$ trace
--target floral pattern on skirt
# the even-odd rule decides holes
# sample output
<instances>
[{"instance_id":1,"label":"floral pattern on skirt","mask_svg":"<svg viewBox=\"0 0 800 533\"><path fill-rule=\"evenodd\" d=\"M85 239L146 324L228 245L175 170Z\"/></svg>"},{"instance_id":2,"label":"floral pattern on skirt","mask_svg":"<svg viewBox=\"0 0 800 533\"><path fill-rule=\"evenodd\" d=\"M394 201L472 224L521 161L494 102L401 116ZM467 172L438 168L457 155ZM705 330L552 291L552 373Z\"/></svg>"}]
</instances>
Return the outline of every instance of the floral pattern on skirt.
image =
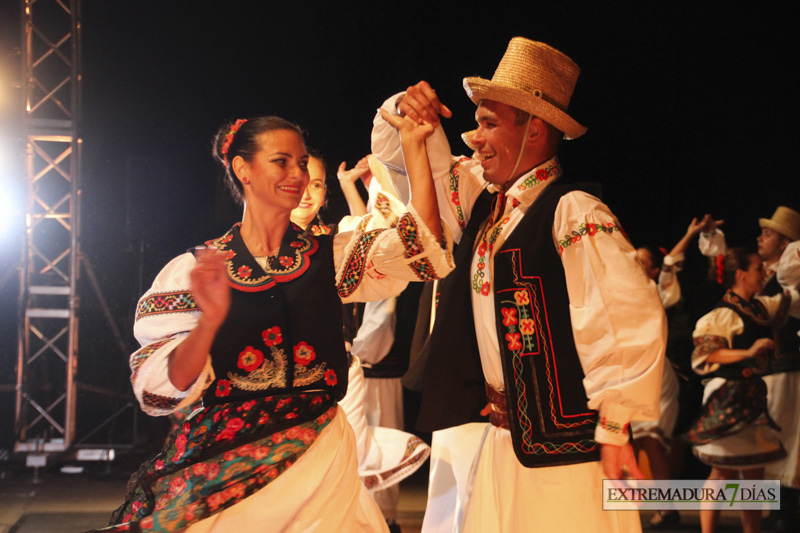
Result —
<instances>
[{"instance_id":1,"label":"floral pattern on skirt","mask_svg":"<svg viewBox=\"0 0 800 533\"><path fill-rule=\"evenodd\" d=\"M776 430L780 429L770 417L767 410L767 388L765 383L759 376L747 379L734 379L728 380L711 394L703 406L703 411L686 436L688 440L694 444L705 444L721 437L734 434L752 424L768 424Z\"/></svg>"},{"instance_id":2,"label":"floral pattern on skirt","mask_svg":"<svg viewBox=\"0 0 800 533\"><path fill-rule=\"evenodd\" d=\"M237 503L265 486L278 477L305 453L336 414L337 406L329 394L322 392L278 396L219 404L196 412L184 422L175 425L162 450L157 456L143 464L130 480L125 503L111 516L112 526L98 531L174 531L204 519Z\"/></svg>"}]
</instances>

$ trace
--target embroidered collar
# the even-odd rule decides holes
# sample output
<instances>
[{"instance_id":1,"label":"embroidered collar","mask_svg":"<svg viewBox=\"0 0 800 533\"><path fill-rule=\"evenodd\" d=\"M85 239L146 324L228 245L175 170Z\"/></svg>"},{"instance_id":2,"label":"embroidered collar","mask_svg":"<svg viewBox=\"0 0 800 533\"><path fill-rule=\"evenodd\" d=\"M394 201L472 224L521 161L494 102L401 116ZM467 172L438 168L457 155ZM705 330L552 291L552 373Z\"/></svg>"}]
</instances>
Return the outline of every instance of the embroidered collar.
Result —
<instances>
[{"instance_id":1,"label":"embroidered collar","mask_svg":"<svg viewBox=\"0 0 800 533\"><path fill-rule=\"evenodd\" d=\"M730 307L747 316L759 325L764 326L771 326L771 321L768 312L762 303L758 300L754 298L748 301L734 292L729 288L723 296L722 301Z\"/></svg>"},{"instance_id":2,"label":"embroidered collar","mask_svg":"<svg viewBox=\"0 0 800 533\"><path fill-rule=\"evenodd\" d=\"M512 203L513 209L521 205L526 207L530 206L543 190L545 186L553 181L562 175L563 171L557 156L556 156L533 168L527 173L519 178L504 194ZM494 191L499 190L499 186L491 185L488 190Z\"/></svg>"},{"instance_id":3,"label":"embroidered collar","mask_svg":"<svg viewBox=\"0 0 800 533\"><path fill-rule=\"evenodd\" d=\"M317 251L319 244L315 236L301 230L296 224L292 223L285 233L278 252L275 256L268 256L265 269L260 265L247 248L241 236L241 223L237 223L224 235L218 239L207 241L206 245L216 247L226 254L228 275L232 286L240 290L251 292L265 290L278 283L290 281L298 277L308 269L311 256Z\"/></svg>"}]
</instances>

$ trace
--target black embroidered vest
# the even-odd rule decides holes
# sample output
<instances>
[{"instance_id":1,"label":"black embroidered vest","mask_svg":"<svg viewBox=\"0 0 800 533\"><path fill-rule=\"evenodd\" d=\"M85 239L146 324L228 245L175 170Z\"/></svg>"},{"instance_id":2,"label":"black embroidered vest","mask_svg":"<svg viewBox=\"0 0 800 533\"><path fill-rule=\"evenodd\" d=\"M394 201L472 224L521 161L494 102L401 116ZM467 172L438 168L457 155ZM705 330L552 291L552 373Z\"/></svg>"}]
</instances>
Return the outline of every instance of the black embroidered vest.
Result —
<instances>
[{"instance_id":1,"label":"black embroidered vest","mask_svg":"<svg viewBox=\"0 0 800 533\"><path fill-rule=\"evenodd\" d=\"M727 308L735 312L742 320L744 325L742 333L733 337L731 349L748 350L758 338L773 338L773 331L770 326L763 323L759 324L750 313L754 313L763 322L769 321L769 317L763 306L756 299L749 303L729 289L717 306ZM713 377L722 377L728 379L744 379L749 378L755 374L767 374L767 367L759 368L754 358L749 358L733 363L720 365L718 369L713 373Z\"/></svg>"},{"instance_id":2,"label":"black embroidered vest","mask_svg":"<svg viewBox=\"0 0 800 533\"><path fill-rule=\"evenodd\" d=\"M231 308L212 345L211 354L216 379L206 391L202 400L206 406L218 403L307 390L328 390L337 401L343 397L347 387L348 369L341 324L342 305L336 289L331 235L312 236L293 226L288 229L278 254L265 272L246 249L236 225L225 237L208 243L229 254L227 266L232 290Z\"/></svg>"},{"instance_id":3,"label":"black embroidered vest","mask_svg":"<svg viewBox=\"0 0 800 533\"><path fill-rule=\"evenodd\" d=\"M515 453L522 464L529 467L550 466L580 463L599 459L599 445L593 440L598 412L589 409L583 383L584 375L574 343L564 269L553 241L552 230L556 206L563 195L575 189L568 184L556 182L545 188L495 255L493 267L496 321L504 374L506 403Z\"/></svg>"},{"instance_id":4,"label":"black embroidered vest","mask_svg":"<svg viewBox=\"0 0 800 533\"><path fill-rule=\"evenodd\" d=\"M502 355L510 427L514 451L520 463L527 467L555 466L599 460L599 446L593 439L598 414L586 407L587 401L582 382L583 374L573 340L564 272L552 238L552 227L556 205L562 196L574 188L558 181L548 186L530 208L495 257L494 268L496 321ZM492 196L485 192L476 202L455 254L456 268L442 283L437 319L429 342L418 428L426 432L480 420L479 410L486 405L485 386L478 350L470 295L471 281L470 270L474 244L483 221L489 216ZM513 314L517 321L515 325L508 316Z\"/></svg>"}]
</instances>

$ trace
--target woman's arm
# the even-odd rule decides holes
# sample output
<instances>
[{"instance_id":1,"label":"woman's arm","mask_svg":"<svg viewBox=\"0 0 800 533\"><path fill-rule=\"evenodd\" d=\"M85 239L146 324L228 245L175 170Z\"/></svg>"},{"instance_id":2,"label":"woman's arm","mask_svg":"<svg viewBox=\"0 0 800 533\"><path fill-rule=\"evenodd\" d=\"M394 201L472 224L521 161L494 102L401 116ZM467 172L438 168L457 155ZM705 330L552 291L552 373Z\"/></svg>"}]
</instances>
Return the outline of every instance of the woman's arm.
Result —
<instances>
[{"instance_id":1,"label":"woman's arm","mask_svg":"<svg viewBox=\"0 0 800 533\"><path fill-rule=\"evenodd\" d=\"M357 188L356 183L359 178L363 178L370 170L366 162L366 158L361 159L354 168L347 170L344 160L340 165L337 171L337 175L342 192L347 202L351 216L363 216L367 214L366 206Z\"/></svg>"},{"instance_id":2,"label":"woman's arm","mask_svg":"<svg viewBox=\"0 0 800 533\"><path fill-rule=\"evenodd\" d=\"M230 288L227 282L227 274L225 270L225 256L213 249L197 250L197 264L190 274L192 294L202 313L196 326L185 339L169 356L168 365L168 376L173 385L178 389L184 391L190 387L200 374L204 367L217 331L224 321L230 307Z\"/></svg>"},{"instance_id":3,"label":"woman's arm","mask_svg":"<svg viewBox=\"0 0 800 533\"><path fill-rule=\"evenodd\" d=\"M722 348L715 351L708 356L706 361L712 363L729 364L741 361L745 359L753 358L757 358L774 349L775 345L773 340L768 338L762 338L756 340L749 349L738 349Z\"/></svg>"},{"instance_id":4,"label":"woman's arm","mask_svg":"<svg viewBox=\"0 0 800 533\"><path fill-rule=\"evenodd\" d=\"M381 117L394 127L400 134L404 160L409 177L411 193L411 203L424 223L437 239L441 240L443 233L434 184L425 141L434 131L434 126L426 122L418 124L408 117L393 115L381 109Z\"/></svg>"}]
</instances>

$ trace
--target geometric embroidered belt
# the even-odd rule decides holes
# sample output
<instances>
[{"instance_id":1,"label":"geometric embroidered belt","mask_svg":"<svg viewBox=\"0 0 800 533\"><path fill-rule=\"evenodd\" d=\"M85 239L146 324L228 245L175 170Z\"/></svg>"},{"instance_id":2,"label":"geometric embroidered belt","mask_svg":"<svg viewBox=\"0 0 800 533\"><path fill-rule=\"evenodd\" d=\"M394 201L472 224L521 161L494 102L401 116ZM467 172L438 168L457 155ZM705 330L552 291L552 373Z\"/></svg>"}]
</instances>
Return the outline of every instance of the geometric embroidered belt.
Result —
<instances>
[{"instance_id":1,"label":"geometric embroidered belt","mask_svg":"<svg viewBox=\"0 0 800 533\"><path fill-rule=\"evenodd\" d=\"M502 428L509 429L509 424L508 413L506 403L506 398L504 392L495 389L487 383L485 386L488 403L487 407L482 413L483 415L489 409L489 420L492 425Z\"/></svg>"}]
</instances>

